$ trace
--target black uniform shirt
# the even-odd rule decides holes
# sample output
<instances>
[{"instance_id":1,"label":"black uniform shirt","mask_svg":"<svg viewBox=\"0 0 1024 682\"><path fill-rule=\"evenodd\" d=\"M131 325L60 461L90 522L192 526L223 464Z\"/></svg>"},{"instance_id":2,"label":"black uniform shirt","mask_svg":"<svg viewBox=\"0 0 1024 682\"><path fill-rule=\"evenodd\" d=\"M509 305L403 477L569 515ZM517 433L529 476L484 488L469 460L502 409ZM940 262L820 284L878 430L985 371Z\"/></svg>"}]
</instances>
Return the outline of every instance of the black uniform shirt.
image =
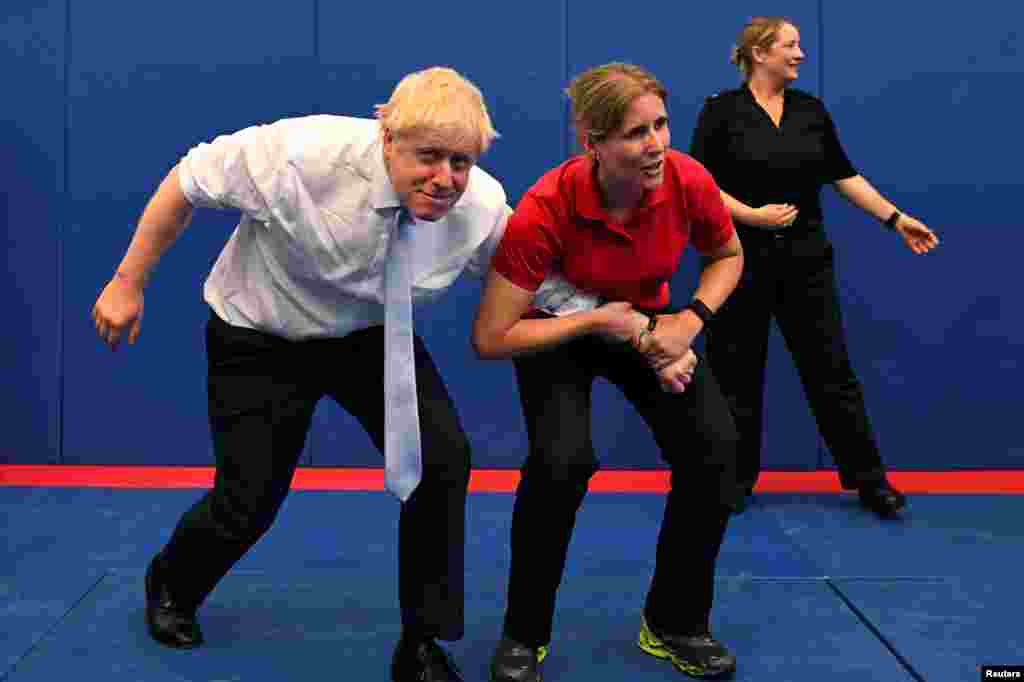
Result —
<instances>
[{"instance_id":1,"label":"black uniform shirt","mask_svg":"<svg viewBox=\"0 0 1024 682\"><path fill-rule=\"evenodd\" d=\"M838 139L832 119L820 99L800 90L788 89L784 91L783 115L779 126L775 125L768 113L758 104L749 88L745 85L708 98L698 118L690 153L710 171L720 188L738 200L754 208L769 204L794 204L799 210L797 225L822 221L820 190L821 185L857 175Z\"/></svg>"}]
</instances>

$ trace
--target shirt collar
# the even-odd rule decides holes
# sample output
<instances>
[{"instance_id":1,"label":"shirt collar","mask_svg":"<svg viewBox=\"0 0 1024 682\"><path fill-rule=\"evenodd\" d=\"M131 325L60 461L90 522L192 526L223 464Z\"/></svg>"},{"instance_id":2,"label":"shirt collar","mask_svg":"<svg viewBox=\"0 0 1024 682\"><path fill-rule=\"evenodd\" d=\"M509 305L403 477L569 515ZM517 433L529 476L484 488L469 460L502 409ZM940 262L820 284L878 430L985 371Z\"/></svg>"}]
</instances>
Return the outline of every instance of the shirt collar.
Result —
<instances>
[{"instance_id":1,"label":"shirt collar","mask_svg":"<svg viewBox=\"0 0 1024 682\"><path fill-rule=\"evenodd\" d=\"M573 179L573 184L576 191L576 211L582 217L607 223L612 222L607 210L603 207L601 194L596 177L596 163L591 155L586 155ZM668 197L665 178L663 173L663 180L655 190L646 192L638 209L642 211L652 208L666 201ZM667 166L667 149L664 162Z\"/></svg>"},{"instance_id":2,"label":"shirt collar","mask_svg":"<svg viewBox=\"0 0 1024 682\"><path fill-rule=\"evenodd\" d=\"M371 194L370 199L372 208L376 210L396 209L401 206L400 198L395 191L386 167L383 156L383 145L379 137L376 142L370 146L364 159L363 168L371 183Z\"/></svg>"}]
</instances>

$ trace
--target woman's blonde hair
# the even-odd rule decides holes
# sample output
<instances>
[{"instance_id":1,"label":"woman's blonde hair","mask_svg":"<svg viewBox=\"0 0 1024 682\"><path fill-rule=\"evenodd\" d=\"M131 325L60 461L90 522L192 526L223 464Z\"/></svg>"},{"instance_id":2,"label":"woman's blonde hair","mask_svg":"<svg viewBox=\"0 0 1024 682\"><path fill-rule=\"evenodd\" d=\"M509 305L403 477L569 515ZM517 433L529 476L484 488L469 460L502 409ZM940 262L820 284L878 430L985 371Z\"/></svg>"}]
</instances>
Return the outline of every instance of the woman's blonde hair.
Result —
<instances>
[{"instance_id":1,"label":"woman's blonde hair","mask_svg":"<svg viewBox=\"0 0 1024 682\"><path fill-rule=\"evenodd\" d=\"M381 124L397 136L419 130L438 130L453 134L460 139L471 139L482 154L498 135L492 124L481 92L474 84L453 69L446 67L431 67L407 75L398 83L387 103L375 105L376 115Z\"/></svg>"},{"instance_id":2,"label":"woman's blonde hair","mask_svg":"<svg viewBox=\"0 0 1024 682\"><path fill-rule=\"evenodd\" d=\"M788 25L798 28L796 24L791 19L781 16L756 16L751 18L738 35L736 43L731 49L730 62L737 66L747 80L752 74L754 63L753 50L756 46L765 49L770 48L783 26Z\"/></svg>"},{"instance_id":3,"label":"woman's blonde hair","mask_svg":"<svg viewBox=\"0 0 1024 682\"><path fill-rule=\"evenodd\" d=\"M583 147L584 138L589 138L590 143L600 141L621 126L630 105L636 98L648 94L657 94L664 102L668 95L667 90L655 76L642 67L633 64L614 62L590 68L575 77L565 91L571 100L578 141Z\"/></svg>"}]
</instances>

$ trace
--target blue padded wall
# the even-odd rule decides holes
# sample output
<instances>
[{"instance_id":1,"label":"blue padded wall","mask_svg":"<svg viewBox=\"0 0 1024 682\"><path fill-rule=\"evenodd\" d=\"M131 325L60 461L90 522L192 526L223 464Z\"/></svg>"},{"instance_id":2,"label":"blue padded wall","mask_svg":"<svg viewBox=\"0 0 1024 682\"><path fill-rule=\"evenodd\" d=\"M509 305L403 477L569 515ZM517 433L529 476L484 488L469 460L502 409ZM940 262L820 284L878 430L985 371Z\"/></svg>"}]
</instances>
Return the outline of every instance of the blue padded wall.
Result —
<instances>
[{"instance_id":1,"label":"blue padded wall","mask_svg":"<svg viewBox=\"0 0 1024 682\"><path fill-rule=\"evenodd\" d=\"M69 192L71 209L65 243L64 279L66 363L64 462L73 463L209 464L211 460L206 410L204 327L209 312L200 295L203 281L238 216L209 210L197 212L192 224L160 264L147 289L143 330L137 344L112 353L98 341L88 311L125 252L140 213L163 177L192 145L252 124L312 112L315 90L309 81L313 62L313 1L293 3L285 13L269 5L184 0L170 5L72 3L70 98Z\"/></svg>"},{"instance_id":2,"label":"blue padded wall","mask_svg":"<svg viewBox=\"0 0 1024 682\"><path fill-rule=\"evenodd\" d=\"M167 171L195 143L253 124L317 111L369 116L404 73L433 64L451 64L480 85L501 135L481 164L504 182L512 204L539 175L574 151L563 88L582 68L617 59L647 65L669 87L674 147L686 150L703 97L740 83L726 56L737 32L749 15L769 9L798 21L808 59L797 86L825 97L853 163L889 198L939 231L943 244L935 254L914 258L894 236L826 190L826 221L835 244L850 345L887 462L895 468L1024 467L1024 445L1017 430L1021 304L1012 275L1022 239L1016 203L1022 184L1016 165L1024 150L1014 124L1024 82L1024 45L1016 28L1024 12L1016 4L984 0L966 9L932 5L927 10L870 0L867 5L786 0L769 8L753 2L706 6L666 5L653 12L623 12L622 3L530 0L495 19L467 0L447 5L442 18L397 7L383 19L379 9L305 0L281 10L249 3L184 1L171 6L8 0L0 14L0 61L10 81L0 131L6 153L0 163L8 263L3 276L10 320L4 342L7 431L0 462L210 464L205 402L202 282L238 216L201 210L181 240L166 256L148 289L140 344L112 354L95 337L88 310L123 254L145 203ZM468 338L481 285L467 277L440 303L419 313L417 323L444 374L474 445L476 466L517 467L527 445L510 362L477 361ZM769 353L765 467L804 470L829 465L788 354L775 333ZM594 403L595 442L607 467L656 467L662 465L647 429L613 389L599 383ZM326 402L318 409L303 463L321 465L379 465L381 460L352 418ZM676 298L686 300L696 281L696 260L689 255L674 285Z\"/></svg>"},{"instance_id":3,"label":"blue padded wall","mask_svg":"<svg viewBox=\"0 0 1024 682\"><path fill-rule=\"evenodd\" d=\"M826 97L848 153L860 172L901 208L923 220L941 236L941 248L925 257L915 257L896 236L883 230L865 214L834 198L826 208L838 258L851 350L865 386L869 406L887 462L896 467L933 469L1024 467L1024 436L1014 427L1022 406L1018 388L1024 378L1020 347L1024 310L1015 276L1024 239L1018 210L1023 182L1019 164L1024 151L1016 115L1024 99L1024 39L1020 34L1021 5L985 0L965 7L932 3L924 14L915 5L874 1L863 4L825 3Z\"/></svg>"},{"instance_id":4,"label":"blue padded wall","mask_svg":"<svg viewBox=\"0 0 1024 682\"><path fill-rule=\"evenodd\" d=\"M65 167L64 149L65 119L66 7L64 2L50 1L7 0L0 11L0 68L5 80L3 113L0 117L0 138L4 152L0 156L0 218L5 226L5 266L0 277L6 312L5 328L0 345L0 373L4 377L0 395L4 409L4 438L0 448L0 463L51 463L59 460L60 446L59 408L60 404L60 239L62 228Z\"/></svg>"}]
</instances>

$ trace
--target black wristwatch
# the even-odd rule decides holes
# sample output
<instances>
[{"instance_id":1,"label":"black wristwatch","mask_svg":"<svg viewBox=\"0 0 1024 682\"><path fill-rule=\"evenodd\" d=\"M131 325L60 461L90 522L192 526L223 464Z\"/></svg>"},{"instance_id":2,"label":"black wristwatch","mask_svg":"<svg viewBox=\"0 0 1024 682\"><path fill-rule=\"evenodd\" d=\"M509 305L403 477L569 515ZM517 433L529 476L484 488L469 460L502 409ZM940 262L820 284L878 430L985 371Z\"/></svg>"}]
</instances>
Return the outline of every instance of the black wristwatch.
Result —
<instances>
[{"instance_id":1,"label":"black wristwatch","mask_svg":"<svg viewBox=\"0 0 1024 682\"><path fill-rule=\"evenodd\" d=\"M683 310L690 310L696 314L701 319L705 326L709 325L714 317L714 313L704 302L697 298L694 298Z\"/></svg>"},{"instance_id":2,"label":"black wristwatch","mask_svg":"<svg viewBox=\"0 0 1024 682\"><path fill-rule=\"evenodd\" d=\"M887 220L884 221L884 225L890 229L895 230L898 221L902 214L899 210L894 210L894 211Z\"/></svg>"}]
</instances>

